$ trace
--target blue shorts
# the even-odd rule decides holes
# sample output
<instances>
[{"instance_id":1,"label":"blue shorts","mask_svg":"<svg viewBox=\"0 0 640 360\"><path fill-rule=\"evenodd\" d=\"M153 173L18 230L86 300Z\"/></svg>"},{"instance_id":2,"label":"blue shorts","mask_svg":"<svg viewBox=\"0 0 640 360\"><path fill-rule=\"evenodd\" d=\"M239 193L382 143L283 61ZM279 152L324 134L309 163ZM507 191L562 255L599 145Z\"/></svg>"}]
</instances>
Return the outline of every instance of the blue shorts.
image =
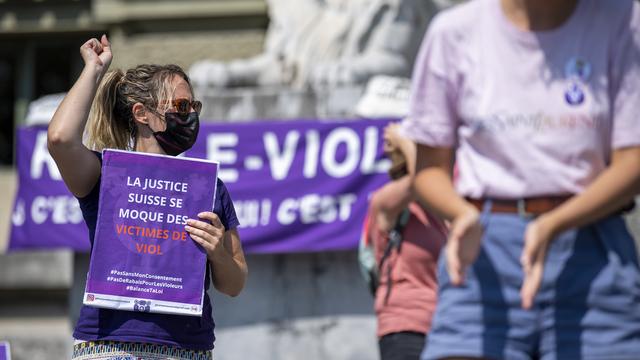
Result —
<instances>
[{"instance_id":1,"label":"blue shorts","mask_svg":"<svg viewBox=\"0 0 640 360\"><path fill-rule=\"evenodd\" d=\"M589 359L615 360L640 359L640 270L634 241L620 216L612 216L591 225L561 234L550 244L542 285L531 310L522 310L519 292L523 277L519 260L523 247L523 236L526 226L531 220L515 214L490 213L487 208L481 216L485 230L479 257L467 273L465 285L458 287L452 286L445 269L445 256L440 257L438 273L439 288L439 302L425 349L420 357L424 360L451 357L468 357L515 360L524 359L560 360Z\"/></svg>"}]
</instances>

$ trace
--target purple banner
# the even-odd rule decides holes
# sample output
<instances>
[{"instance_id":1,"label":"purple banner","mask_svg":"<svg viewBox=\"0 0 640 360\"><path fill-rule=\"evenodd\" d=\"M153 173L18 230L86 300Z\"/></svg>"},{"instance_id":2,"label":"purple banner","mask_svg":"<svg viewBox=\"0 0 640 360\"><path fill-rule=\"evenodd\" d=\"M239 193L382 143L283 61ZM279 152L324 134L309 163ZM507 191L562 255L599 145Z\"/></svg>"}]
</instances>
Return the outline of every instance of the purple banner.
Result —
<instances>
[{"instance_id":1,"label":"purple banner","mask_svg":"<svg viewBox=\"0 0 640 360\"><path fill-rule=\"evenodd\" d=\"M218 168L218 164L204 160L112 150L104 150L103 155L99 210L93 251L91 257L84 300L86 305L136 311L201 315L205 273L206 255L200 247L192 241L184 229L188 218L197 218L198 213L213 208Z\"/></svg>"},{"instance_id":2,"label":"purple banner","mask_svg":"<svg viewBox=\"0 0 640 360\"><path fill-rule=\"evenodd\" d=\"M11 360L10 346L8 342L4 341L0 341L0 360Z\"/></svg>"},{"instance_id":3,"label":"purple banner","mask_svg":"<svg viewBox=\"0 0 640 360\"><path fill-rule=\"evenodd\" d=\"M239 230L244 249L248 253L299 252L350 249L356 248L370 193L387 181L388 161L382 159L382 131L388 120L296 120L292 121L265 121L245 123L202 123L198 140L192 149L185 154L189 157L210 159L220 163L219 176L228 188L241 224ZM20 187L16 202L10 248L47 247L69 247L82 251L88 250L88 235L75 199L65 189L54 163L46 151L46 129L41 127L18 129L18 164ZM43 238L42 233L51 234Z\"/></svg>"},{"instance_id":4,"label":"purple banner","mask_svg":"<svg viewBox=\"0 0 640 360\"><path fill-rule=\"evenodd\" d=\"M67 190L56 164L47 149L47 130L45 126L20 127L17 132L16 162L18 173L18 189L11 218L12 222L9 245L9 251L17 249L44 248L55 248L66 247L81 251L88 252L90 247L88 231L83 219L77 199Z\"/></svg>"}]
</instances>

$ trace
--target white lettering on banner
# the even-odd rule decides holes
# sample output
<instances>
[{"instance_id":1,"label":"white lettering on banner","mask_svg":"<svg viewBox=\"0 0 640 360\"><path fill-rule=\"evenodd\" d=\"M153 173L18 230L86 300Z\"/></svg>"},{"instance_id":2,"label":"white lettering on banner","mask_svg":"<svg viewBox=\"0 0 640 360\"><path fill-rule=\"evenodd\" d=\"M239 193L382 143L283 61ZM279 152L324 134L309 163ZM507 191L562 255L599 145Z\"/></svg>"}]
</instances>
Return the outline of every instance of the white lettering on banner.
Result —
<instances>
[{"instance_id":1,"label":"white lettering on banner","mask_svg":"<svg viewBox=\"0 0 640 360\"><path fill-rule=\"evenodd\" d=\"M234 201L234 205L241 228L250 228L260 226L265 226L269 224L272 206L271 199L253 199L251 200L246 200Z\"/></svg>"},{"instance_id":2,"label":"white lettering on banner","mask_svg":"<svg viewBox=\"0 0 640 360\"><path fill-rule=\"evenodd\" d=\"M301 223L305 224L318 223L318 222L329 223L337 220L344 221L348 220L351 214L352 206L357 199L356 195L351 193L334 196L329 195L309 194L305 195L299 198L288 198L282 201L277 211L277 220L282 225L289 225L299 218Z\"/></svg>"},{"instance_id":3,"label":"white lettering on banner","mask_svg":"<svg viewBox=\"0 0 640 360\"><path fill-rule=\"evenodd\" d=\"M317 173L319 152L320 150L320 137L318 131L314 130L311 130L306 133L306 141L305 158L304 165L303 174L305 178L314 178Z\"/></svg>"},{"instance_id":4,"label":"white lettering on banner","mask_svg":"<svg viewBox=\"0 0 640 360\"><path fill-rule=\"evenodd\" d=\"M343 178L351 175L358 170L363 174L384 173L390 167L389 159L376 159L379 140L379 129L375 126L370 126L365 129L362 137L353 129L343 126L331 130L322 142L319 130L309 130L304 133L304 142L300 141L302 134L297 130L290 130L284 136L282 143L274 132L264 132L263 137L263 145L272 178L278 181L286 179L289 175L299 146L304 146L303 152L304 160L302 175L307 179L316 178L320 165L326 174L334 178ZM226 182L237 182L239 175L238 170L231 168L243 166L236 163L238 159L238 154L234 147L239 145L238 135L234 133L214 133L207 136L207 158L218 161L223 165L230 165L227 167L221 166L219 177ZM262 166L262 159L260 154L247 154L244 160L245 170L259 170ZM346 146L345 157L339 160L336 158L338 150L342 146Z\"/></svg>"},{"instance_id":5,"label":"white lettering on banner","mask_svg":"<svg viewBox=\"0 0 640 360\"><path fill-rule=\"evenodd\" d=\"M278 209L277 214L277 218L278 222L282 225L288 225L292 223L296 220L296 216L295 212L297 208L297 203L298 205L297 199L292 198L288 198L283 200Z\"/></svg>"},{"instance_id":6,"label":"white lettering on banner","mask_svg":"<svg viewBox=\"0 0 640 360\"><path fill-rule=\"evenodd\" d=\"M390 164L387 158L376 161L379 134L378 127L370 126L365 129L364 138L362 144L358 133L349 127L339 127L330 131L323 143L321 144L319 132L315 130L310 130L305 133L305 141L303 175L307 179L316 177L318 170L318 157L321 157L322 167L327 174L335 178L342 178L350 175L357 170L359 161L362 174L381 173L386 172ZM280 151L278 140L275 134L270 132L264 134L264 144L272 175L275 180L281 180L288 177L300 136L299 131L293 130L286 134L283 147ZM346 144L346 156L339 163L336 159L337 149L342 144Z\"/></svg>"},{"instance_id":7,"label":"white lettering on banner","mask_svg":"<svg viewBox=\"0 0 640 360\"><path fill-rule=\"evenodd\" d=\"M35 197L31 205L31 215L32 221L36 224L42 224L50 217L53 224L77 224L83 221L78 201L74 197L62 195L63 196L39 196Z\"/></svg>"},{"instance_id":8,"label":"white lettering on banner","mask_svg":"<svg viewBox=\"0 0 640 360\"><path fill-rule=\"evenodd\" d=\"M223 148L235 147L238 143L238 135L234 133L217 133L211 134L207 137L207 155L208 159L220 162L220 167L218 175L222 181L232 183L238 181L238 171L232 168L221 166L224 164L234 164L237 159L237 152L233 150Z\"/></svg>"},{"instance_id":9,"label":"white lettering on banner","mask_svg":"<svg viewBox=\"0 0 640 360\"><path fill-rule=\"evenodd\" d=\"M260 225L264 226L269 224L270 217L271 213L272 203L271 205L271 200L267 199L265 199L261 201L262 209L260 219Z\"/></svg>"},{"instance_id":10,"label":"white lettering on banner","mask_svg":"<svg viewBox=\"0 0 640 360\"><path fill-rule=\"evenodd\" d=\"M37 134L32 156L31 161L30 174L32 179L38 179L42 177L43 168L46 164L51 179L56 180L63 180L54 160L48 152L47 143L47 131L39 131Z\"/></svg>"},{"instance_id":11,"label":"white lettering on banner","mask_svg":"<svg viewBox=\"0 0 640 360\"><path fill-rule=\"evenodd\" d=\"M378 128L372 126L365 129L362 157L360 169L363 174L384 173L390 166L390 160L386 158L379 160L381 161L376 162L377 149L378 143L379 132Z\"/></svg>"},{"instance_id":12,"label":"white lettering on banner","mask_svg":"<svg viewBox=\"0 0 640 360\"><path fill-rule=\"evenodd\" d=\"M356 132L349 128L342 127L334 130L330 133L325 141L322 151L322 164L325 171L331 176L337 178L341 178L349 175L354 172L360 159L360 138ZM345 159L340 163L337 162L336 157L338 147L341 143L345 143L347 147Z\"/></svg>"},{"instance_id":13,"label":"white lettering on banner","mask_svg":"<svg viewBox=\"0 0 640 360\"><path fill-rule=\"evenodd\" d=\"M25 203L22 199L18 199L17 201L16 199L16 204L11 218L13 226L22 226L24 223L26 219L25 208Z\"/></svg>"},{"instance_id":14,"label":"white lettering on banner","mask_svg":"<svg viewBox=\"0 0 640 360\"><path fill-rule=\"evenodd\" d=\"M295 156L296 149L300 135L298 131L293 130L287 133L282 151L279 149L277 137L274 133L270 132L265 133L263 138L266 153L269 163L272 176L274 180L281 180L287 177L292 163Z\"/></svg>"}]
</instances>

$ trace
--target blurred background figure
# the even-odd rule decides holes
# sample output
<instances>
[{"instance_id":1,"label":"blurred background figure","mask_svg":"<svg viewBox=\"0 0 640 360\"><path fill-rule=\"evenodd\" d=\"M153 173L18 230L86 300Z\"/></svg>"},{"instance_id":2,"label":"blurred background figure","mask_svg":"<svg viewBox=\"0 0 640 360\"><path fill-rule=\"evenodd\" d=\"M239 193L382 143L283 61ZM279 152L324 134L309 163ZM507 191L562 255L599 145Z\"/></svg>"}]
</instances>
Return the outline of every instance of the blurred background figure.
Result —
<instances>
[{"instance_id":1,"label":"blurred background figure","mask_svg":"<svg viewBox=\"0 0 640 360\"><path fill-rule=\"evenodd\" d=\"M470 1L436 15L422 43L413 77L410 112L402 126L403 134L418 143L415 189L420 201L452 224L439 268L438 308L422 359L637 359L640 348L640 271L635 244L622 216L630 210L640 190L640 127L635 100L640 97L640 4L636 1L565 0L561 1L518 0ZM459 171L455 184L451 179L454 159Z\"/></svg>"},{"instance_id":2,"label":"blurred background figure","mask_svg":"<svg viewBox=\"0 0 640 360\"><path fill-rule=\"evenodd\" d=\"M418 360L426 339L437 302L437 284L436 271L439 254L446 241L446 228L443 222L429 213L424 207L417 202L412 190L412 183L416 154L415 143L398 134L398 123L392 123L385 128L384 137L385 154L390 158L392 164L388 174L392 180L372 194L364 230L365 243L373 244L378 271L379 284L375 292L375 310L377 318L377 334L381 360Z\"/></svg>"}]
</instances>

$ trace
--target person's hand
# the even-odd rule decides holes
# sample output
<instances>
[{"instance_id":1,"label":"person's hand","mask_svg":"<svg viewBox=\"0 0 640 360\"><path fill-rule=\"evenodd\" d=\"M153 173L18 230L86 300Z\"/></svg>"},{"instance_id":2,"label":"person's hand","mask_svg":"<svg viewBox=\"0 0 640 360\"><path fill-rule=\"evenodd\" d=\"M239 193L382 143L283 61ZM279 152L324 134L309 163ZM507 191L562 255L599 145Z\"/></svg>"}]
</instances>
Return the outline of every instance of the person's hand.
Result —
<instances>
[{"instance_id":1,"label":"person's hand","mask_svg":"<svg viewBox=\"0 0 640 360\"><path fill-rule=\"evenodd\" d=\"M549 245L554 236L554 231L547 218L543 215L528 224L525 232L523 252L520 259L523 267L524 277L522 286L520 291L521 299L521 304L524 309L531 309L533 301L542 281L546 256Z\"/></svg>"},{"instance_id":2,"label":"person's hand","mask_svg":"<svg viewBox=\"0 0 640 360\"><path fill-rule=\"evenodd\" d=\"M384 139L383 148L384 153L389 153L399 148L399 144L402 139L399 133L400 123L394 122L395 123L390 123L384 128L383 135L383 141Z\"/></svg>"},{"instance_id":3,"label":"person's hand","mask_svg":"<svg viewBox=\"0 0 640 360\"><path fill-rule=\"evenodd\" d=\"M483 231L480 221L480 214L475 208L469 207L466 211L454 218L451 224L445 252L446 258L447 270L452 284L458 286L463 284L465 277L466 270L475 260L479 253Z\"/></svg>"},{"instance_id":4,"label":"person's hand","mask_svg":"<svg viewBox=\"0 0 640 360\"><path fill-rule=\"evenodd\" d=\"M99 40L92 38L85 42L80 48L80 52L86 66L93 67L102 75L106 72L111 62L113 57L110 43L105 35L102 35L101 39Z\"/></svg>"},{"instance_id":5,"label":"person's hand","mask_svg":"<svg viewBox=\"0 0 640 360\"><path fill-rule=\"evenodd\" d=\"M209 259L213 259L224 250L223 240L225 232L225 229L218 216L212 212L203 212L198 214L199 218L210 221L210 224L203 221L192 219L188 220L185 229L190 235L193 240L201 246L206 252Z\"/></svg>"}]
</instances>

